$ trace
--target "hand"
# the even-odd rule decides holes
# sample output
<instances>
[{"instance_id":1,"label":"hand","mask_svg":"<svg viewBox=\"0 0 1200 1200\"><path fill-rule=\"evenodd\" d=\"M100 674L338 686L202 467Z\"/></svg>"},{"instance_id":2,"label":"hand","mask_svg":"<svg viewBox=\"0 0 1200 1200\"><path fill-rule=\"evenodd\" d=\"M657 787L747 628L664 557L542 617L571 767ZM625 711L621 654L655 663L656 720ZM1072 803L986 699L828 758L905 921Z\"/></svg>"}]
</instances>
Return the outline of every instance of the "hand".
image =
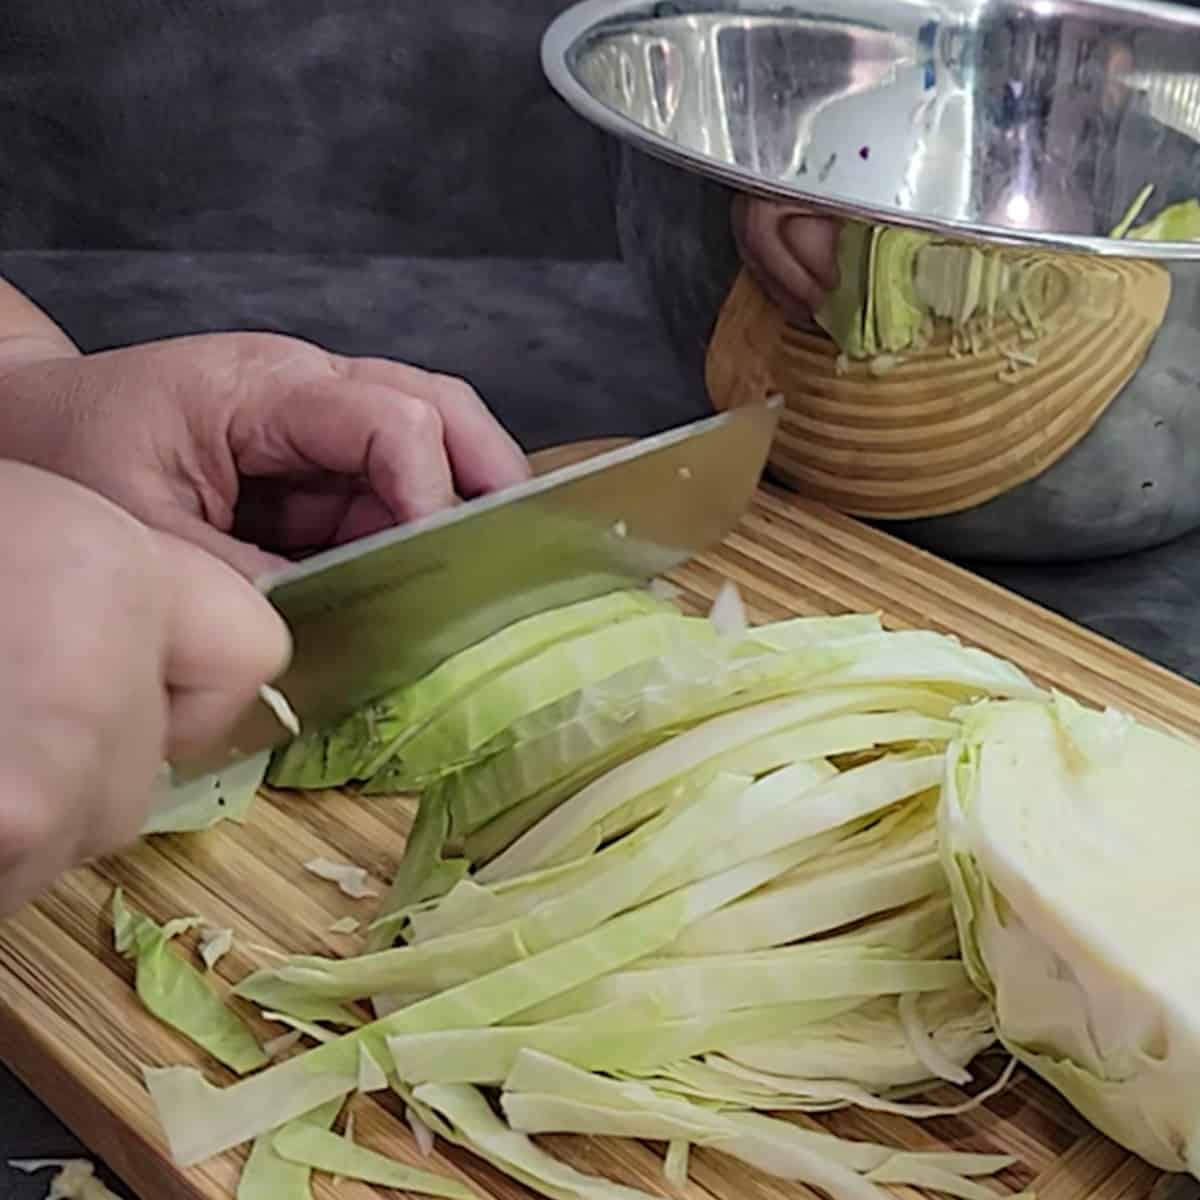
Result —
<instances>
[{"instance_id":1,"label":"hand","mask_svg":"<svg viewBox=\"0 0 1200 1200\"><path fill-rule=\"evenodd\" d=\"M840 275L837 259L839 223L831 218L813 213L799 206L739 195L734 200L732 219L735 238L746 269L762 290L793 324L812 324L812 314L821 307L828 292L838 287Z\"/></svg>"},{"instance_id":2,"label":"hand","mask_svg":"<svg viewBox=\"0 0 1200 1200\"><path fill-rule=\"evenodd\" d=\"M0 453L65 475L112 499L150 526L198 544L253 579L295 557L437 512L459 500L524 480L530 471L525 456L465 382L382 359L344 359L305 342L274 335L226 334L181 338L82 357L70 348L48 356L0 352Z\"/></svg>"},{"instance_id":3,"label":"hand","mask_svg":"<svg viewBox=\"0 0 1200 1200\"><path fill-rule=\"evenodd\" d=\"M229 567L177 538L152 532L115 505L73 483L27 466L0 461L0 586L5 600L0 642L5 684L0 691L0 915L11 912L72 866L134 841L154 800L159 769L170 753L206 746L252 702L259 687L282 672L291 649L286 628L263 596Z\"/></svg>"}]
</instances>

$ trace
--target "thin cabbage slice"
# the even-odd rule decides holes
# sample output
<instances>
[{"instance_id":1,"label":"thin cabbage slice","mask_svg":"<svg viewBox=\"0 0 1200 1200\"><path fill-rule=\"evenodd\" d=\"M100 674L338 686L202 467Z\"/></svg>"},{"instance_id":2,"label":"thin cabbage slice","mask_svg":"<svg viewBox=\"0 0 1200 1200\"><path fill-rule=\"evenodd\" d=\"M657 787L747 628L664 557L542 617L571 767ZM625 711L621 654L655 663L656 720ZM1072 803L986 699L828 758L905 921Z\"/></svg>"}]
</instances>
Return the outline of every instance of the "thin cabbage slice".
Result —
<instances>
[{"instance_id":1,"label":"thin cabbage slice","mask_svg":"<svg viewBox=\"0 0 1200 1200\"><path fill-rule=\"evenodd\" d=\"M914 1120L966 1114L976 1109L1009 1086L1018 1061L1013 1058L994 1083L964 1101L953 1104L920 1103L879 1093L850 1079L783 1080L781 1087L730 1071L718 1056L708 1056L703 1060L689 1059L644 1070L613 1070L616 1077L653 1086L658 1091L676 1095L725 1111L736 1110L811 1113L827 1112L851 1106ZM911 1095L912 1085L902 1094Z\"/></svg>"},{"instance_id":2,"label":"thin cabbage slice","mask_svg":"<svg viewBox=\"0 0 1200 1200\"><path fill-rule=\"evenodd\" d=\"M746 632L746 640L782 652L791 651L808 645L860 637L884 632L880 613L848 613L831 616L812 616L792 618L753 627Z\"/></svg>"},{"instance_id":3,"label":"thin cabbage slice","mask_svg":"<svg viewBox=\"0 0 1200 1200\"><path fill-rule=\"evenodd\" d=\"M205 975L170 949L169 944L176 935L200 922L192 917L160 926L148 917L126 905L120 888L111 897L116 950L135 964L137 994L150 1012L240 1075L265 1065L270 1059L247 1026L211 987Z\"/></svg>"},{"instance_id":4,"label":"thin cabbage slice","mask_svg":"<svg viewBox=\"0 0 1200 1200\"><path fill-rule=\"evenodd\" d=\"M481 1029L451 1029L389 1038L388 1044L400 1079L406 1082L501 1084L523 1049L536 1049L591 1070L647 1070L704 1052L740 1045L758 1037L783 1036L797 1025L816 1022L848 1006L843 1000L715 1012L679 1019L665 1019L654 995L643 996L648 1012L640 1012L631 1004L610 1006L562 1020L530 1025L507 1025ZM614 1023L613 1014L625 1008L628 1014L622 1023Z\"/></svg>"},{"instance_id":5,"label":"thin cabbage slice","mask_svg":"<svg viewBox=\"0 0 1200 1200\"><path fill-rule=\"evenodd\" d=\"M689 1140L676 1138L669 1141L663 1167L664 1178L669 1185L679 1190L687 1187L689 1176L691 1146Z\"/></svg>"},{"instance_id":6,"label":"thin cabbage slice","mask_svg":"<svg viewBox=\"0 0 1200 1200\"><path fill-rule=\"evenodd\" d=\"M526 1020L564 1019L575 1011L584 1011L621 1001L645 989L663 1006L665 1015L681 1018L775 1005L820 1004L830 1001L862 1001L879 995L934 992L967 984L962 962L954 959L919 960L883 956L880 952L807 953L811 947L787 947L757 955L719 955L690 959L657 959L607 976L575 992L561 1002L552 1001L521 1017Z\"/></svg>"},{"instance_id":7,"label":"thin cabbage slice","mask_svg":"<svg viewBox=\"0 0 1200 1200\"><path fill-rule=\"evenodd\" d=\"M427 1157L433 1153L436 1145L436 1136L434 1132L415 1110L412 1105L407 1104L405 1114L405 1119L412 1133L418 1149L422 1156Z\"/></svg>"},{"instance_id":8,"label":"thin cabbage slice","mask_svg":"<svg viewBox=\"0 0 1200 1200\"><path fill-rule=\"evenodd\" d=\"M717 1074L731 1076L733 1080L758 1086L758 1096L752 1108L794 1107L799 1110L819 1110L834 1106L853 1105L863 1108L918 1119L962 1114L972 1111L1008 1087L1017 1061L1011 1058L1007 1067L991 1085L962 1102L953 1104L936 1104L897 1099L873 1091L855 1079L797 1079L780 1077L770 1072L755 1072L739 1066L718 1055L707 1055L702 1062Z\"/></svg>"},{"instance_id":9,"label":"thin cabbage slice","mask_svg":"<svg viewBox=\"0 0 1200 1200\"><path fill-rule=\"evenodd\" d=\"M264 1011L263 1015L264 1019L276 1023L282 1024L315 1042L323 1044L335 1040L339 1035L317 1024L292 1017L283 1013L268 1011Z\"/></svg>"},{"instance_id":10,"label":"thin cabbage slice","mask_svg":"<svg viewBox=\"0 0 1200 1200\"><path fill-rule=\"evenodd\" d=\"M369 932L367 950L379 950L391 944L412 907L430 899L441 897L467 876L471 864L464 858L444 858L444 850L450 831L450 811L435 790L424 792L400 863Z\"/></svg>"},{"instance_id":11,"label":"thin cabbage slice","mask_svg":"<svg viewBox=\"0 0 1200 1200\"><path fill-rule=\"evenodd\" d=\"M283 1127L271 1140L274 1153L287 1162L306 1168L420 1195L458 1200L479 1200L477 1193L460 1181L413 1168L314 1125L295 1122Z\"/></svg>"},{"instance_id":12,"label":"thin cabbage slice","mask_svg":"<svg viewBox=\"0 0 1200 1200\"><path fill-rule=\"evenodd\" d=\"M429 1124L437 1120L437 1132L449 1140L466 1147L519 1182L554 1200L660 1200L650 1194L583 1173L555 1158L524 1135L513 1131L494 1113L481 1093L468 1086L426 1085L413 1091L413 1099L428 1116Z\"/></svg>"},{"instance_id":13,"label":"thin cabbage slice","mask_svg":"<svg viewBox=\"0 0 1200 1200\"><path fill-rule=\"evenodd\" d=\"M873 1182L894 1185L912 1185L964 1200L996 1200L996 1191L957 1175L931 1162L913 1161L897 1154L893 1159L867 1174L867 1178Z\"/></svg>"},{"instance_id":14,"label":"thin cabbage slice","mask_svg":"<svg viewBox=\"0 0 1200 1200\"><path fill-rule=\"evenodd\" d=\"M240 1179L235 1200L311 1200L311 1167L283 1159L275 1150L271 1136L263 1136L255 1140ZM329 1130L335 1121L342 1106L341 1100L335 1100L300 1118L291 1125L303 1129ZM281 1133L292 1127L286 1125Z\"/></svg>"},{"instance_id":15,"label":"thin cabbage slice","mask_svg":"<svg viewBox=\"0 0 1200 1200\"><path fill-rule=\"evenodd\" d=\"M321 1023L344 1029L355 1029L364 1025L364 1019L354 1010L336 1001L327 1000L285 983L262 983L254 989L253 1001L262 1009L294 1023ZM234 996L243 995L241 983L231 990ZM259 972L245 978L260 980Z\"/></svg>"},{"instance_id":16,"label":"thin cabbage slice","mask_svg":"<svg viewBox=\"0 0 1200 1200\"><path fill-rule=\"evenodd\" d=\"M282 1005L293 1009L313 1003L335 1003L389 993L411 996L430 996L444 988L460 985L524 958L524 948L512 928L491 928L448 937L419 945L375 952L352 958L296 956L280 966L261 969L242 980L234 990L237 995L260 1005Z\"/></svg>"}]
</instances>

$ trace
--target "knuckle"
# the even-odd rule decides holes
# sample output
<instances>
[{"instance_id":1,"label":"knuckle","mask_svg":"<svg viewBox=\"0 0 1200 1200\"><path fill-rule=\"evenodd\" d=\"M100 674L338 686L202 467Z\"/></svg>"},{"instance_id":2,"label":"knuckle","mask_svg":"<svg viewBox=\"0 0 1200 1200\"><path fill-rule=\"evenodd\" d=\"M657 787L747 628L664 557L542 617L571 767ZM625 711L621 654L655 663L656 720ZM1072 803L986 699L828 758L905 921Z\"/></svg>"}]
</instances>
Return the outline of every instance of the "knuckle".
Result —
<instances>
[{"instance_id":1,"label":"knuckle","mask_svg":"<svg viewBox=\"0 0 1200 1200\"><path fill-rule=\"evenodd\" d=\"M444 424L440 414L435 406L424 401L413 399L403 407L404 420L408 436L421 441L440 442L444 432Z\"/></svg>"},{"instance_id":2,"label":"knuckle","mask_svg":"<svg viewBox=\"0 0 1200 1200\"><path fill-rule=\"evenodd\" d=\"M460 377L443 374L434 374L433 383L439 402L462 407L478 405L482 403L480 396L472 385Z\"/></svg>"}]
</instances>

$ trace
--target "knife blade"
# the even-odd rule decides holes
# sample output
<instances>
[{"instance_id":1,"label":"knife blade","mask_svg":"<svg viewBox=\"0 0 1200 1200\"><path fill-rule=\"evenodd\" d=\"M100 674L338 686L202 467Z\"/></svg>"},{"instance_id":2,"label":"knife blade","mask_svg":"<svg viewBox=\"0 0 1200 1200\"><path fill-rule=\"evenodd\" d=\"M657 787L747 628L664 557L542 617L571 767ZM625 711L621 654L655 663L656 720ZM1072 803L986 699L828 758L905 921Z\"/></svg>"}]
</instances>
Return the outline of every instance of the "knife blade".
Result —
<instances>
[{"instance_id":1,"label":"knife blade","mask_svg":"<svg viewBox=\"0 0 1200 1200\"><path fill-rule=\"evenodd\" d=\"M323 552L264 579L260 586L288 625L294 642L291 663L276 684L306 731L325 727L382 695L416 681L446 659L523 618L620 589L640 587L722 540L747 510L763 472L778 423L781 402L775 399L707 418L561 468L430 517ZM228 737L199 754L171 763L175 781L186 782L284 744L291 736L267 702L251 705Z\"/></svg>"}]
</instances>

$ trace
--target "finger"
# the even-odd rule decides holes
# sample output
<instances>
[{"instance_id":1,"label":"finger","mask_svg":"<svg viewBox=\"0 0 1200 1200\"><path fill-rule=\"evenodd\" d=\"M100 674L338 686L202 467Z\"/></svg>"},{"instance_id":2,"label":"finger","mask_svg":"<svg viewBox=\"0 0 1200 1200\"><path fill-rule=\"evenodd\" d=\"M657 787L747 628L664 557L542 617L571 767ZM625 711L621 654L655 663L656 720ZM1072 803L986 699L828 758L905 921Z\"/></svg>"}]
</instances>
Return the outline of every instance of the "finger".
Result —
<instances>
[{"instance_id":1,"label":"finger","mask_svg":"<svg viewBox=\"0 0 1200 1200\"><path fill-rule=\"evenodd\" d=\"M836 290L840 281L840 270L837 258L838 224L827 217L793 213L784 214L779 225L780 238L791 251L796 261L802 263L820 288L826 291Z\"/></svg>"},{"instance_id":2,"label":"finger","mask_svg":"<svg viewBox=\"0 0 1200 1200\"><path fill-rule=\"evenodd\" d=\"M244 481L233 528L236 536L260 546L268 546L292 556L336 545L386 529L396 524L391 512L367 487L365 481L344 476L326 475L308 479L288 480L261 479Z\"/></svg>"},{"instance_id":3,"label":"finger","mask_svg":"<svg viewBox=\"0 0 1200 1200\"><path fill-rule=\"evenodd\" d=\"M392 527L395 523L388 508L374 494L364 493L353 497L328 542L335 545L372 535Z\"/></svg>"},{"instance_id":4,"label":"finger","mask_svg":"<svg viewBox=\"0 0 1200 1200\"><path fill-rule=\"evenodd\" d=\"M775 288L794 304L802 305L811 311L820 307L825 295L825 289L806 263L782 237L778 225L770 227L754 244L755 263Z\"/></svg>"},{"instance_id":5,"label":"finger","mask_svg":"<svg viewBox=\"0 0 1200 1200\"><path fill-rule=\"evenodd\" d=\"M836 258L837 224L831 220L810 214L805 208L739 196L734 207L734 233L747 269L766 294L790 319L806 321L824 301L827 290L837 285L839 275Z\"/></svg>"},{"instance_id":6,"label":"finger","mask_svg":"<svg viewBox=\"0 0 1200 1200\"><path fill-rule=\"evenodd\" d=\"M531 474L528 458L519 445L494 416L474 389L463 380L379 358L342 359L343 369L350 378L387 387L423 400L434 408L442 420L445 446L459 494L467 497L480 495L525 481Z\"/></svg>"},{"instance_id":7,"label":"finger","mask_svg":"<svg viewBox=\"0 0 1200 1200\"><path fill-rule=\"evenodd\" d=\"M240 468L246 474L284 474L319 469L339 474L364 477L397 523L423 517L455 504L458 498L444 444L443 422L436 408L426 401L381 385L336 375L300 390L283 390L253 410L249 425L233 424L231 439Z\"/></svg>"},{"instance_id":8,"label":"finger","mask_svg":"<svg viewBox=\"0 0 1200 1200\"><path fill-rule=\"evenodd\" d=\"M764 270L757 262L747 259L745 266L751 277L761 290L791 324L801 326L808 326L813 320L813 306L795 296L791 288L783 285L772 275Z\"/></svg>"},{"instance_id":9,"label":"finger","mask_svg":"<svg viewBox=\"0 0 1200 1200\"><path fill-rule=\"evenodd\" d=\"M286 558L263 549L256 539L243 540L240 536L226 534L198 518L183 515L179 519L164 523L167 532L199 548L234 570L245 579L254 582L286 566L288 562Z\"/></svg>"},{"instance_id":10,"label":"finger","mask_svg":"<svg viewBox=\"0 0 1200 1200\"><path fill-rule=\"evenodd\" d=\"M223 562L195 546L167 535L160 535L158 550L170 587L164 679L171 698L167 756L203 749L228 731L255 698L259 688L277 677L285 669L291 653L290 637L282 619L261 593Z\"/></svg>"}]
</instances>

